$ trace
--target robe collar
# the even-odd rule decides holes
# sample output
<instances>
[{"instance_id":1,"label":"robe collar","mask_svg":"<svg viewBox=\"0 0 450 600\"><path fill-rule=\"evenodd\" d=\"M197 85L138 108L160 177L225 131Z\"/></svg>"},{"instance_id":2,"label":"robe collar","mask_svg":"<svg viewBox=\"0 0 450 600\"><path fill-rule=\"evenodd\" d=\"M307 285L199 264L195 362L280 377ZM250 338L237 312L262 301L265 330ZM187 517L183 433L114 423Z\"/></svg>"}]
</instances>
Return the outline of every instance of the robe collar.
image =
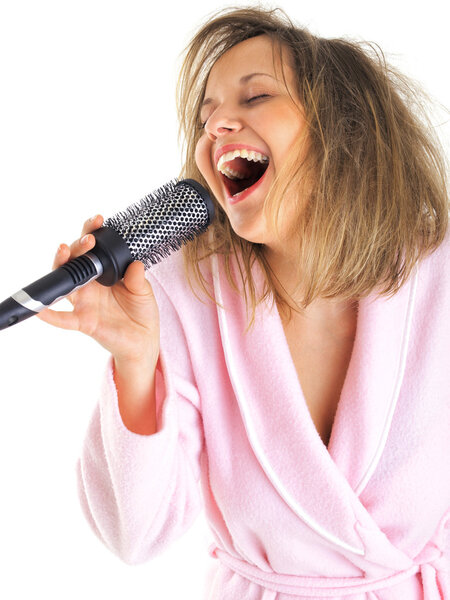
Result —
<instances>
[{"instance_id":1,"label":"robe collar","mask_svg":"<svg viewBox=\"0 0 450 600\"><path fill-rule=\"evenodd\" d=\"M231 288L225 273L223 256L215 255L211 259L216 298L222 306L218 308L219 324L227 367L251 447L271 483L290 508L310 527L330 543L355 555L364 555L367 549L364 531L383 535L359 498L379 463L390 429L404 374L417 284L417 270L392 298L382 298L373 294L359 301L357 327L353 350L336 413L328 448L323 443L311 418L290 352L276 303L269 298L257 307L255 326L246 334L247 314L244 299ZM256 260L253 271L257 294L262 290L265 278ZM231 262L234 273L239 273L236 258L232 257ZM390 560L403 563L401 555Z\"/></svg>"}]
</instances>

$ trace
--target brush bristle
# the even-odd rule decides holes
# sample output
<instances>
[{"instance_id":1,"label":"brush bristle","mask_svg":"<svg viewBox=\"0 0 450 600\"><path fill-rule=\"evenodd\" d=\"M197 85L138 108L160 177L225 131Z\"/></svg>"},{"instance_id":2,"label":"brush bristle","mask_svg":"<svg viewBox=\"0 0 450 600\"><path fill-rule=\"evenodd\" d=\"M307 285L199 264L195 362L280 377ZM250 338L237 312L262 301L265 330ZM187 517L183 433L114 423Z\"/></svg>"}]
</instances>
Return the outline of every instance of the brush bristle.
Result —
<instances>
[{"instance_id":1,"label":"brush bristle","mask_svg":"<svg viewBox=\"0 0 450 600\"><path fill-rule=\"evenodd\" d=\"M196 189L183 181L179 182L175 179L140 200L123 211L109 218L104 222L104 226L112 228L121 236L128 246L134 260L141 260L147 269L162 260L205 231L210 223L208 211L203 198Z\"/></svg>"}]
</instances>

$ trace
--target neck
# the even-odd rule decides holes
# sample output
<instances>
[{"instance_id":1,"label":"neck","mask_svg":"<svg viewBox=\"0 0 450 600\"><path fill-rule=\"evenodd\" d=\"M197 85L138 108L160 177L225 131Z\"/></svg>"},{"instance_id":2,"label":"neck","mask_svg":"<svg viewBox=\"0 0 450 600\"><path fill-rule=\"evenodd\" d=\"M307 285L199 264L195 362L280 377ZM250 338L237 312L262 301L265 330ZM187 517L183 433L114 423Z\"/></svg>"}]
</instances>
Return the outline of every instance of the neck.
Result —
<instances>
[{"instance_id":1,"label":"neck","mask_svg":"<svg viewBox=\"0 0 450 600\"><path fill-rule=\"evenodd\" d=\"M341 330L343 334L353 332L357 313L357 303L354 299L330 298L319 297L313 300L305 309L300 308L304 295L304 289L302 285L302 271L294 253L289 254L285 249L275 250L266 246L264 250L264 257L270 269L276 289L282 299L295 310L296 319L300 318L316 324L322 323L327 326L333 324Z\"/></svg>"}]
</instances>

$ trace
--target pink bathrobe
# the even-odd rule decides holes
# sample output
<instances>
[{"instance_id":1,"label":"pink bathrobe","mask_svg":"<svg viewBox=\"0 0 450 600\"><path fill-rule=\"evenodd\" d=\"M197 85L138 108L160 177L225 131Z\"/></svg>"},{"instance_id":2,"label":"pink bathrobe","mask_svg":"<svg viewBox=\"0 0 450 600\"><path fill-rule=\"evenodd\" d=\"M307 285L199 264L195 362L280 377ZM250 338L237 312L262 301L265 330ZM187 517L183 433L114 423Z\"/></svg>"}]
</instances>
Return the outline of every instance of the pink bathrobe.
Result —
<instances>
[{"instance_id":1,"label":"pink bathrobe","mask_svg":"<svg viewBox=\"0 0 450 600\"><path fill-rule=\"evenodd\" d=\"M222 256L211 260L215 294L223 309L206 300L203 304L192 293L183 276L181 252L171 256L148 273L161 313L161 354L157 379L158 433L144 437L125 429L119 414L111 364L87 436L79 466L80 496L87 519L104 543L128 563L140 563L161 553L190 527L200 510L204 507L214 541L208 551L218 560L210 600L287 600L321 598L353 600L450 600L450 234L444 243L418 266L406 284L390 299L371 296L360 301L354 347L327 448L319 436L306 405L277 310L269 301L258 307L256 327L244 336L247 320L244 300L230 288L223 270ZM255 266L255 281L262 286L262 272Z\"/></svg>"}]
</instances>

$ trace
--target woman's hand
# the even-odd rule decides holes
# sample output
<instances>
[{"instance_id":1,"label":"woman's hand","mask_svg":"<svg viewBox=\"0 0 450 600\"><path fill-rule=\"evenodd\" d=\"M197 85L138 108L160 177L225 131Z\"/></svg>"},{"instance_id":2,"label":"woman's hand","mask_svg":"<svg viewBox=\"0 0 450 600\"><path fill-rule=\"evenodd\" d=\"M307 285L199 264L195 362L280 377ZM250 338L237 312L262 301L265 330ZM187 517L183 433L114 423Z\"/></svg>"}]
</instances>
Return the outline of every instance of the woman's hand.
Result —
<instances>
[{"instance_id":1,"label":"woman's hand","mask_svg":"<svg viewBox=\"0 0 450 600\"><path fill-rule=\"evenodd\" d=\"M141 262L136 261L129 265L123 279L111 287L104 286L94 281L77 290L67 297L73 306L73 311L65 312L46 309L38 314L39 318L48 323L61 328L80 331L93 338L114 356L117 363L141 363L145 362L156 364L159 353L159 310L150 283L146 280L144 266ZM103 225L103 218L99 214L85 223L82 232L82 236L69 247L63 243L59 248L53 265L54 269L90 250L95 246L95 237L89 234Z\"/></svg>"}]
</instances>

